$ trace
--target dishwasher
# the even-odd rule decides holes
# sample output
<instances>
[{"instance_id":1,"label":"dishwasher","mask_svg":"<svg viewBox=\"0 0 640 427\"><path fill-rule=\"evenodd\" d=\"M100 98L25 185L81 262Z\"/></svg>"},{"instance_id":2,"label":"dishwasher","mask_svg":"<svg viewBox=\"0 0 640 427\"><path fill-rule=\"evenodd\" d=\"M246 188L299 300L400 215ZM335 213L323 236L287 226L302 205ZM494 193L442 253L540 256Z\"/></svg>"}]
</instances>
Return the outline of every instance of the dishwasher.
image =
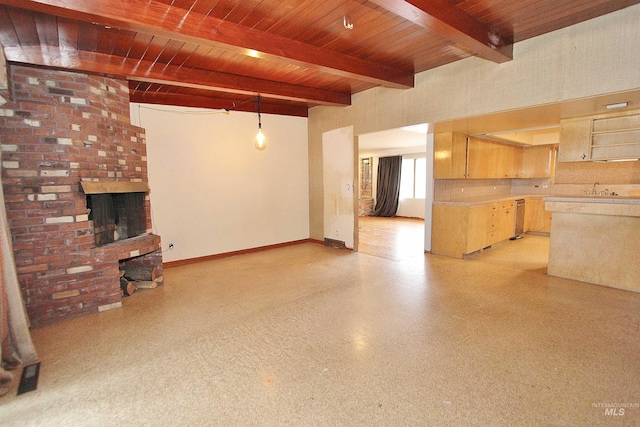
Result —
<instances>
[{"instance_id":1,"label":"dishwasher","mask_svg":"<svg viewBox=\"0 0 640 427\"><path fill-rule=\"evenodd\" d=\"M514 237L511 238L511 240L519 239L523 237L524 233L525 208L525 199L516 199L515 220L515 228Z\"/></svg>"}]
</instances>

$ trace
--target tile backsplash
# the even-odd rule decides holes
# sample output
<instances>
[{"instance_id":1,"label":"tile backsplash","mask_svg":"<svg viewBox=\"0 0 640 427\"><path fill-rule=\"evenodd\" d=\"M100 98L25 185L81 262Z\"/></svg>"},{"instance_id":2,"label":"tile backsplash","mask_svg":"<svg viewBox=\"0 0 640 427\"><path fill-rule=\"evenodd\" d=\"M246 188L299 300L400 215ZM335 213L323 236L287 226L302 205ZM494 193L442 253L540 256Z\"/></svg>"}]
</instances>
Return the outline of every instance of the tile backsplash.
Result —
<instances>
[{"instance_id":1,"label":"tile backsplash","mask_svg":"<svg viewBox=\"0 0 640 427\"><path fill-rule=\"evenodd\" d=\"M555 184L553 179L542 179L502 179L468 180L461 179L439 180L434 180L434 201L462 201L480 197L508 195L514 194L523 195L585 195L585 191L593 191L593 184ZM601 181L598 186L599 191L609 190L609 193L614 192L621 196L628 196L630 190L640 190L640 184L609 184Z\"/></svg>"}]
</instances>

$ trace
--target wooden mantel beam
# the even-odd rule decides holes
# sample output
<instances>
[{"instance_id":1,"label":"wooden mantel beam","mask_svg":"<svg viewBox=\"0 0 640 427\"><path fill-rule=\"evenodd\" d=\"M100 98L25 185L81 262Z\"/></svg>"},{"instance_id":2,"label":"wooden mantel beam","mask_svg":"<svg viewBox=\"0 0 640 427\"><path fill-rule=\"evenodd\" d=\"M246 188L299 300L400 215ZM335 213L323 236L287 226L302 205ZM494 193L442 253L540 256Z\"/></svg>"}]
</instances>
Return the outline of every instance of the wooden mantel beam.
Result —
<instances>
[{"instance_id":1,"label":"wooden mantel beam","mask_svg":"<svg viewBox=\"0 0 640 427\"><path fill-rule=\"evenodd\" d=\"M347 93L327 91L279 82L203 70L190 69L186 70L181 67L134 59L124 59L104 54L51 47L32 46L34 47L7 47L3 50L8 61L57 68L71 69L83 72L103 74L133 80L210 90L252 95L259 93L266 98L281 99L318 105L337 106L345 106L351 104L351 95Z\"/></svg>"},{"instance_id":2,"label":"wooden mantel beam","mask_svg":"<svg viewBox=\"0 0 640 427\"><path fill-rule=\"evenodd\" d=\"M513 59L513 41L506 39L496 32L478 22L461 10L452 5L446 0L369 0L370 2L410 21L466 48L477 54L477 56L497 63L503 63Z\"/></svg>"},{"instance_id":3,"label":"wooden mantel beam","mask_svg":"<svg viewBox=\"0 0 640 427\"><path fill-rule=\"evenodd\" d=\"M321 48L284 37L257 30L213 17L191 12L153 0L120 0L116 2L105 2L98 0L0 0L0 4L99 24L132 31L163 36L174 40L226 49L243 55L260 58L270 58L345 77L393 88L412 88L414 83L413 73L401 70L381 64L325 50Z\"/></svg>"}]
</instances>

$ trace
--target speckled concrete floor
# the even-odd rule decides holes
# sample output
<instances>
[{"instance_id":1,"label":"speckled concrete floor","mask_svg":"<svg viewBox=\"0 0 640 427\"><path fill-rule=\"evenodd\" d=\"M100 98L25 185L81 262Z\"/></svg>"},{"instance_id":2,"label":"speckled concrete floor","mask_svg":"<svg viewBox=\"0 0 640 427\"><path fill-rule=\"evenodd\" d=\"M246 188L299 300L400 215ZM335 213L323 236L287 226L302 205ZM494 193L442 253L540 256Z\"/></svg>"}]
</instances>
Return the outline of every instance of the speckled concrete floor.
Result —
<instances>
[{"instance_id":1,"label":"speckled concrete floor","mask_svg":"<svg viewBox=\"0 0 640 427\"><path fill-rule=\"evenodd\" d=\"M520 241L507 242L464 261L422 254L397 261L325 247L310 243L165 270L165 285L154 290L141 291L126 299L123 308L33 330L34 339L43 363L38 391L0 399L0 425L178 426L183 425L333 426L576 425L640 424L640 294L545 276L545 252L549 239L529 235ZM605 412L605 405L624 405L623 416Z\"/></svg>"}]
</instances>

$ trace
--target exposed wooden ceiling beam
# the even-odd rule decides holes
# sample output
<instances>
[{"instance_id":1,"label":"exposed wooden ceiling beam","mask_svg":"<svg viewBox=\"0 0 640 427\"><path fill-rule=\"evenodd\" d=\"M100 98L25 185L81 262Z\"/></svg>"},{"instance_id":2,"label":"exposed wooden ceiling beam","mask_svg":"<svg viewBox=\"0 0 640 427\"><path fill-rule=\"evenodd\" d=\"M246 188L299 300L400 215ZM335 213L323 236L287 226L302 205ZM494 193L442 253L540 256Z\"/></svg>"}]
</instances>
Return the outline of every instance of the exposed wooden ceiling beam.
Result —
<instances>
[{"instance_id":1,"label":"exposed wooden ceiling beam","mask_svg":"<svg viewBox=\"0 0 640 427\"><path fill-rule=\"evenodd\" d=\"M160 93L135 90L130 90L130 102L149 104L169 105L215 109L227 109L233 111L256 112L256 103L245 103L233 105L232 101L228 99L205 96L184 95L171 93ZM308 117L308 109L304 106L299 106L268 103L263 100L261 103L261 113L274 114L302 117Z\"/></svg>"},{"instance_id":2,"label":"exposed wooden ceiling beam","mask_svg":"<svg viewBox=\"0 0 640 427\"><path fill-rule=\"evenodd\" d=\"M339 106L351 105L351 95L347 93L327 91L290 84L211 71L191 69L134 59L125 59L103 54L50 47L32 46L34 47L5 47L5 58L11 62L30 64L58 68L71 69L84 72L104 74L134 80L211 90L216 90L247 95L260 94L266 98L281 99L318 105Z\"/></svg>"},{"instance_id":3,"label":"exposed wooden ceiling beam","mask_svg":"<svg viewBox=\"0 0 640 427\"><path fill-rule=\"evenodd\" d=\"M368 0L371 2L422 27L435 32L441 36L454 42L472 51L482 58L498 63L503 63L513 59L513 41L506 39L494 31L475 20L464 12L452 5L446 0Z\"/></svg>"},{"instance_id":4,"label":"exposed wooden ceiling beam","mask_svg":"<svg viewBox=\"0 0 640 427\"><path fill-rule=\"evenodd\" d=\"M176 40L192 43L223 48L248 56L281 60L304 67L393 88L411 88L414 82L413 70L407 72L395 68L330 51L294 40L246 27L234 23L173 7L160 2L143 0L120 0L116 2L105 2L97 0L0 0L0 3L18 8L47 13L72 19L78 19L103 25L145 33L159 35Z\"/></svg>"}]
</instances>

